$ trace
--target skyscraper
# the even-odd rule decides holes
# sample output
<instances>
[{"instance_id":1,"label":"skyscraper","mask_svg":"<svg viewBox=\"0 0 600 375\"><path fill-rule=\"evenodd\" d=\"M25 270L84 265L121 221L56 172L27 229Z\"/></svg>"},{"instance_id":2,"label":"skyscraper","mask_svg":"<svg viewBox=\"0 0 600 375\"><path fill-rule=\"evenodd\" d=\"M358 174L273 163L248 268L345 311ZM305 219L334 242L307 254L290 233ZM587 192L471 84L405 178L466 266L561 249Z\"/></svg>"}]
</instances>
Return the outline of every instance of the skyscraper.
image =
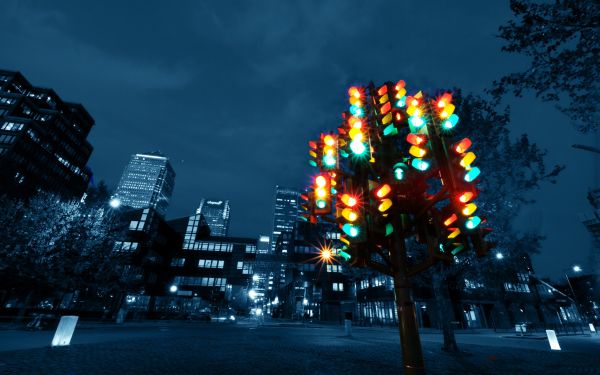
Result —
<instances>
[{"instance_id":1,"label":"skyscraper","mask_svg":"<svg viewBox=\"0 0 600 375\"><path fill-rule=\"evenodd\" d=\"M131 160L125 168L115 193L112 199L118 199L122 205L138 208L152 207L163 217L166 213L173 190L175 179L175 173L167 157L158 153L133 154Z\"/></svg>"},{"instance_id":2,"label":"skyscraper","mask_svg":"<svg viewBox=\"0 0 600 375\"><path fill-rule=\"evenodd\" d=\"M279 186L276 186L275 193L273 230L271 237L271 252L275 252L275 248L279 236L284 232L292 232L295 223L298 219L299 215L299 191ZM283 246L283 253L287 247Z\"/></svg>"},{"instance_id":3,"label":"skyscraper","mask_svg":"<svg viewBox=\"0 0 600 375\"><path fill-rule=\"evenodd\" d=\"M211 200L202 198L199 207L196 211L197 214L202 214L210 228L211 232L211 236L228 236L229 227L230 207L228 200Z\"/></svg>"},{"instance_id":4,"label":"skyscraper","mask_svg":"<svg viewBox=\"0 0 600 375\"><path fill-rule=\"evenodd\" d=\"M40 190L52 191L68 197L80 197L87 188L92 173L86 166L93 148L86 139L95 121L82 105L63 101L53 90L33 86L18 72L0 70L0 196L4 193L19 197L28 197Z\"/></svg>"}]
</instances>

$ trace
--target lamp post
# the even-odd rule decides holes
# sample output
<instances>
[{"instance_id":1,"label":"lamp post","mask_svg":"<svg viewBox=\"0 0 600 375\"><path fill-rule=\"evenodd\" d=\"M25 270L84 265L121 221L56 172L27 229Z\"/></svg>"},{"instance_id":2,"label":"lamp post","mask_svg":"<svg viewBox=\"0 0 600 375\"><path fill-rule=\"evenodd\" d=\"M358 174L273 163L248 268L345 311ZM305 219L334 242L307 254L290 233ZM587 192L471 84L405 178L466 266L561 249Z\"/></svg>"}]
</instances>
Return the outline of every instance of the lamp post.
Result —
<instances>
[{"instance_id":1,"label":"lamp post","mask_svg":"<svg viewBox=\"0 0 600 375\"><path fill-rule=\"evenodd\" d=\"M567 271L563 271L568 284L570 290L572 295L576 310L581 320L582 318L582 321L584 317L581 312L579 308L579 304L573 288ZM574 265L572 268L572 272L578 273L582 272L582 268L578 265Z\"/></svg>"}]
</instances>

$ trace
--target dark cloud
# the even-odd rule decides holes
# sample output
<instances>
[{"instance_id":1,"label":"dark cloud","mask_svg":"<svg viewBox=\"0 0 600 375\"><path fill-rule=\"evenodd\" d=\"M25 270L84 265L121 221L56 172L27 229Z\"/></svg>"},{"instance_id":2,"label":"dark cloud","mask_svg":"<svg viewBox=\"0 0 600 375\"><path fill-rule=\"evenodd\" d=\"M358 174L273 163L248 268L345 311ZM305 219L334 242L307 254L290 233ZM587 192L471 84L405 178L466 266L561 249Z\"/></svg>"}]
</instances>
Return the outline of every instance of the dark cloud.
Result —
<instances>
[{"instance_id":1,"label":"dark cloud","mask_svg":"<svg viewBox=\"0 0 600 375\"><path fill-rule=\"evenodd\" d=\"M115 186L131 153L161 150L170 156L177 173L175 193L169 213L173 217L193 213L201 197L228 198L232 200L232 234L253 236L270 231L274 184L302 187L309 179L306 144L322 130L333 129L339 124L348 85L405 78L409 88L431 90L442 87L459 87L468 92L481 92L494 79L524 64L523 58L500 54L500 43L495 37L497 27L511 17L506 2L483 2L313 1L289 2L267 1L176 2L140 1L133 2L31 1L5 1L0 18L1 67L22 71L34 84L51 87L67 100L82 102L98 122L89 139L96 148L90 163L97 177ZM548 234L543 253L534 260L541 274L556 274L572 262L584 260L591 243L577 215L586 210L585 191L594 184L588 172L593 168L592 156L570 148L571 143L591 143L569 127L565 118L552 108L531 98L513 101L513 134L529 133L533 141L549 150L548 163L565 163L568 167L557 185L540 188L537 205L528 208L515 224Z\"/></svg>"}]
</instances>

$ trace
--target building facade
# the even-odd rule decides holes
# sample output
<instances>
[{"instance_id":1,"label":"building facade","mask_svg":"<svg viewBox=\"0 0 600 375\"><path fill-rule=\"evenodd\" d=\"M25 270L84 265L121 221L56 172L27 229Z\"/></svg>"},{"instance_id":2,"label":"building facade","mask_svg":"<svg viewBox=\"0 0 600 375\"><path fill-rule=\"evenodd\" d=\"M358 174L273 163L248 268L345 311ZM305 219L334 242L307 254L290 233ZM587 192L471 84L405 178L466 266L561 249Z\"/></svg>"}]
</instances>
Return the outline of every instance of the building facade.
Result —
<instances>
[{"instance_id":1,"label":"building facade","mask_svg":"<svg viewBox=\"0 0 600 375\"><path fill-rule=\"evenodd\" d=\"M203 198L201 201L196 213L203 215L211 231L211 236L228 236L229 230L230 206L228 200L212 200Z\"/></svg>"},{"instance_id":2,"label":"building facade","mask_svg":"<svg viewBox=\"0 0 600 375\"><path fill-rule=\"evenodd\" d=\"M28 197L41 190L56 192L66 197L81 197L87 188L91 178L91 172L86 166L92 152L92 147L86 139L94 123L93 119L82 105L63 101L52 89L34 87L18 72L0 70L0 192L19 197Z\"/></svg>"},{"instance_id":3,"label":"building facade","mask_svg":"<svg viewBox=\"0 0 600 375\"><path fill-rule=\"evenodd\" d=\"M294 226L299 217L300 211L299 198L300 200L300 191L279 186L276 186L275 191L274 204L273 229L271 235L271 251L275 253L275 247L280 235L285 232L292 233ZM282 248L284 253L287 252L287 246Z\"/></svg>"},{"instance_id":4,"label":"building facade","mask_svg":"<svg viewBox=\"0 0 600 375\"><path fill-rule=\"evenodd\" d=\"M173 192L175 180L175 173L167 157L164 156L159 153L144 153L132 155L129 163L125 168L113 198L117 200L122 205L134 208L140 208L151 207L159 214L164 217L168 208L169 202Z\"/></svg>"},{"instance_id":5,"label":"building facade","mask_svg":"<svg viewBox=\"0 0 600 375\"><path fill-rule=\"evenodd\" d=\"M232 308L242 312L248 307L256 258L258 240L251 238L243 238L216 236L209 236L208 223L200 213L191 216L169 221L170 225L184 237L183 246L174 253L172 258L170 272L174 295L181 298L179 302L182 309L189 311L197 311L208 306L215 308Z\"/></svg>"}]
</instances>

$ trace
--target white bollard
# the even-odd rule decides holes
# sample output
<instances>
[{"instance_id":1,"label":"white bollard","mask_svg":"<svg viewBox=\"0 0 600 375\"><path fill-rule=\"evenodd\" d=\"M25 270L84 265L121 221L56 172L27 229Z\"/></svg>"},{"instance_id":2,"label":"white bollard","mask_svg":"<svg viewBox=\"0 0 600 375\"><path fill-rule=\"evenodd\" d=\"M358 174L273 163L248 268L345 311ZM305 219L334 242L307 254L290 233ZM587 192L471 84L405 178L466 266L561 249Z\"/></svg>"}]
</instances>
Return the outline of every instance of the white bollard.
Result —
<instances>
[{"instance_id":1,"label":"white bollard","mask_svg":"<svg viewBox=\"0 0 600 375\"><path fill-rule=\"evenodd\" d=\"M591 323L589 323L589 328L591 333L596 333L596 330L593 324Z\"/></svg>"},{"instance_id":2,"label":"white bollard","mask_svg":"<svg viewBox=\"0 0 600 375\"><path fill-rule=\"evenodd\" d=\"M62 316L59 323L52 341L51 345L52 347L59 346L66 346L70 345L71 340L78 320L78 316Z\"/></svg>"},{"instance_id":3,"label":"white bollard","mask_svg":"<svg viewBox=\"0 0 600 375\"><path fill-rule=\"evenodd\" d=\"M345 324L345 332L346 336L352 336L352 320L347 319L346 318L344 322Z\"/></svg>"},{"instance_id":4,"label":"white bollard","mask_svg":"<svg viewBox=\"0 0 600 375\"><path fill-rule=\"evenodd\" d=\"M546 330L547 337L550 344L551 350L561 350L556 334L554 330Z\"/></svg>"}]
</instances>

